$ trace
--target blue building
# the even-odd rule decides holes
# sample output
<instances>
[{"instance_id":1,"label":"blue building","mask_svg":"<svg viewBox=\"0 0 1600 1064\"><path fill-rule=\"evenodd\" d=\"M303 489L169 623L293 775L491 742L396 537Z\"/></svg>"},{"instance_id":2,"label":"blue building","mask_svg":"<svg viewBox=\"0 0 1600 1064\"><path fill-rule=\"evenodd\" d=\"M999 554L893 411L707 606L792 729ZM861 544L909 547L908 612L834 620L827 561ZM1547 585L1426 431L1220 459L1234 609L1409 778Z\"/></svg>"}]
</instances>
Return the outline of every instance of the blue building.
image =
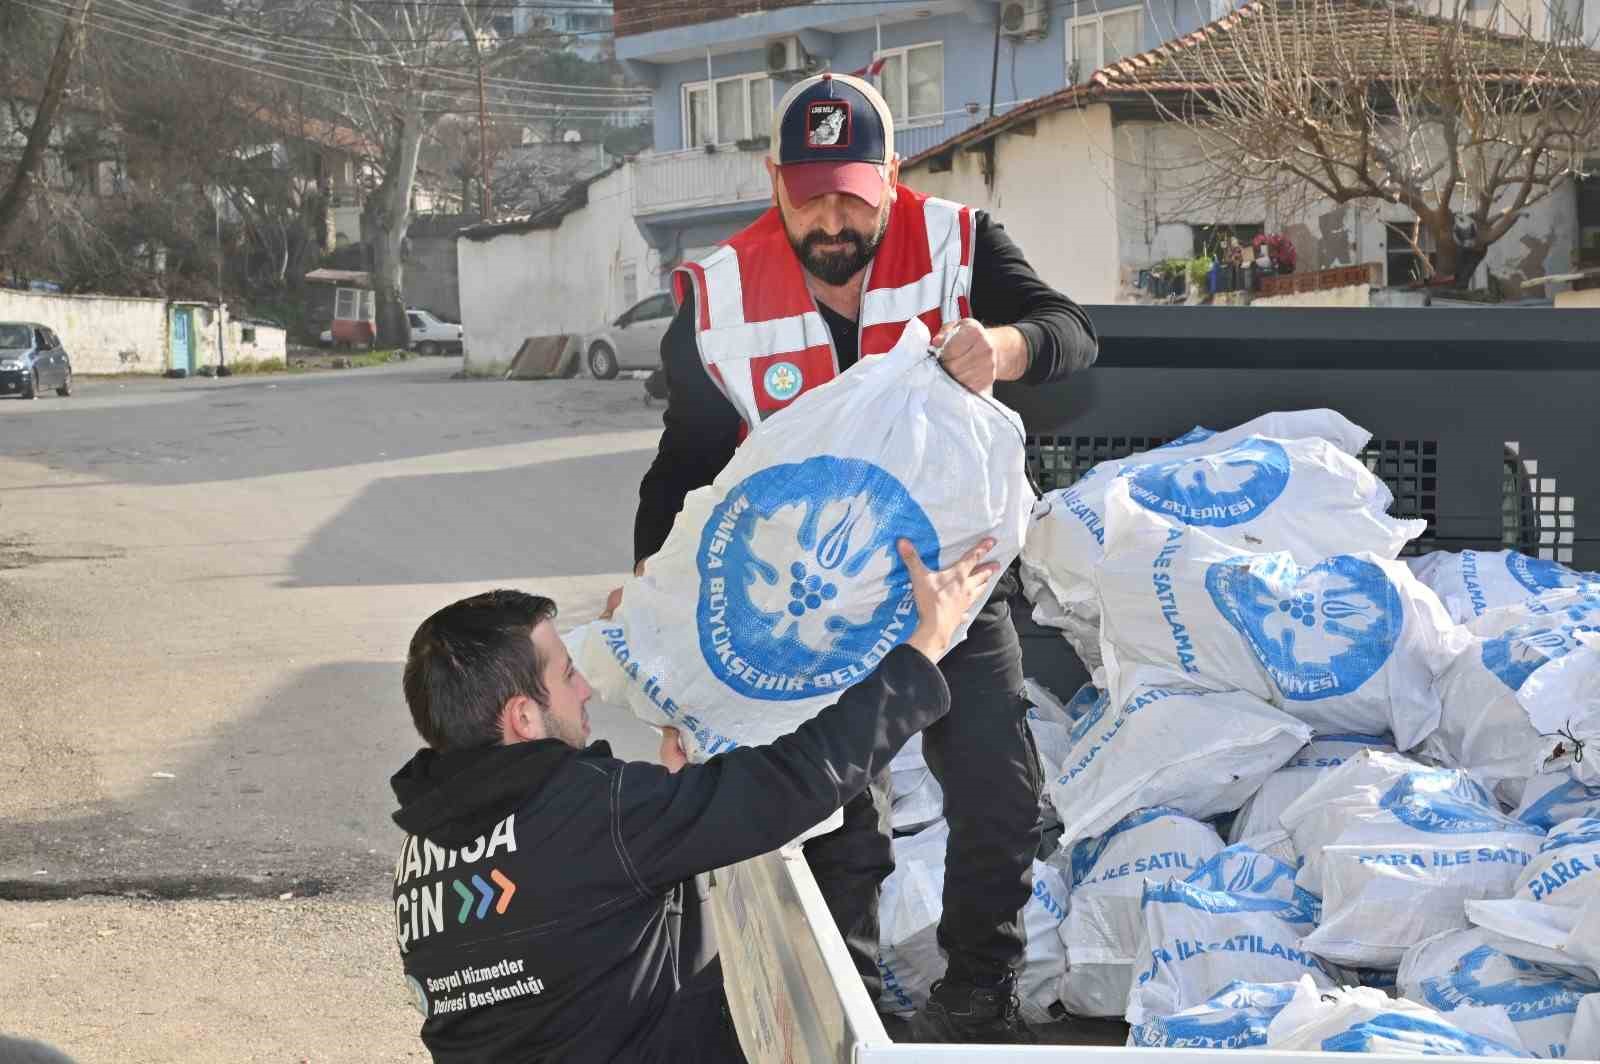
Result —
<instances>
[{"instance_id":1,"label":"blue building","mask_svg":"<svg viewBox=\"0 0 1600 1064\"><path fill-rule=\"evenodd\" d=\"M907 158L1022 102L1060 90L1107 64L1193 30L1222 12L1211 9L1222 0L939 0L827 0L760 9L748 0L714 0L691 8L655 0L617 0L615 50L634 78L654 90L655 152L638 160L634 218L665 268L712 247L758 216L771 202L770 183L764 167L773 105L794 81L816 71L871 72L897 119L896 149Z\"/></svg>"}]
</instances>

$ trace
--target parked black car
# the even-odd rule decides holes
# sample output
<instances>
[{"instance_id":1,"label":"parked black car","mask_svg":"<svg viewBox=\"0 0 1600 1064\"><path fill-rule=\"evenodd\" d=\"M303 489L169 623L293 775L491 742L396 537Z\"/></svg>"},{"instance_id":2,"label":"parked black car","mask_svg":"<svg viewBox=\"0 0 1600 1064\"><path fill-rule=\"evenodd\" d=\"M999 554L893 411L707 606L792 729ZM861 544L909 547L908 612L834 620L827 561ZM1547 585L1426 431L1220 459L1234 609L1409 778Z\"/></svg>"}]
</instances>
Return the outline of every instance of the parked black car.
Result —
<instances>
[{"instance_id":1,"label":"parked black car","mask_svg":"<svg viewBox=\"0 0 1600 1064\"><path fill-rule=\"evenodd\" d=\"M68 355L58 337L48 327L32 322L0 322L0 395L17 395L25 399L35 398L43 389L52 388L61 396L71 395L72 369Z\"/></svg>"}]
</instances>

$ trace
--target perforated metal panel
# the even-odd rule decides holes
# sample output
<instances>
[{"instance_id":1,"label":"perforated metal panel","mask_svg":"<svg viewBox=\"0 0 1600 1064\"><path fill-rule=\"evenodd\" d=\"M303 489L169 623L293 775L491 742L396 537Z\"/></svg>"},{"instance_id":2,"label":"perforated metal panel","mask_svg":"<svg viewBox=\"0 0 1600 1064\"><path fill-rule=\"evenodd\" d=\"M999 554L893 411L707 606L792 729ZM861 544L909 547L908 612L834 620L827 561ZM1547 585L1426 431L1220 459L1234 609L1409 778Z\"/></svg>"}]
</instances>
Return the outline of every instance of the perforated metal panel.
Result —
<instances>
[{"instance_id":1,"label":"perforated metal panel","mask_svg":"<svg viewBox=\"0 0 1600 1064\"><path fill-rule=\"evenodd\" d=\"M1389 513L1401 519L1421 518L1427 521L1427 528L1422 535L1409 543L1402 553L1412 555L1423 553L1436 549L1439 502L1438 442L1433 440L1373 439L1358 457L1370 470L1387 484L1395 498Z\"/></svg>"},{"instance_id":2,"label":"perforated metal panel","mask_svg":"<svg viewBox=\"0 0 1600 1064\"><path fill-rule=\"evenodd\" d=\"M1030 436L1026 438L1025 447L1029 469L1038 488L1046 492L1070 486L1096 464L1153 449L1168 442L1165 437L1145 436Z\"/></svg>"},{"instance_id":3,"label":"perforated metal panel","mask_svg":"<svg viewBox=\"0 0 1600 1064\"><path fill-rule=\"evenodd\" d=\"M1535 557L1569 564L1573 562L1573 551L1577 534L1575 497L1560 494L1557 480L1548 469L1541 471L1539 458L1523 455L1520 442L1509 441L1504 444L1504 474L1502 482L1502 517L1504 545Z\"/></svg>"}]
</instances>

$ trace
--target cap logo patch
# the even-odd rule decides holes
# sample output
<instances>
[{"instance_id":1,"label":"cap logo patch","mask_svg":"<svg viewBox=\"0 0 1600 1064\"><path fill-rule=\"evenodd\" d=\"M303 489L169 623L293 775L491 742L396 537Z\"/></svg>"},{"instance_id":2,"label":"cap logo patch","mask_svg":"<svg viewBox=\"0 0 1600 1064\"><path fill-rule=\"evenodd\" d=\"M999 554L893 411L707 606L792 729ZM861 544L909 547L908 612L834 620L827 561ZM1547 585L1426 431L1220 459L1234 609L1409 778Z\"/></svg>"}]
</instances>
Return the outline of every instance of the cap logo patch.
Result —
<instances>
[{"instance_id":1,"label":"cap logo patch","mask_svg":"<svg viewBox=\"0 0 1600 1064\"><path fill-rule=\"evenodd\" d=\"M844 148L850 144L850 104L844 100L820 100L809 103L806 114L806 145L811 148Z\"/></svg>"}]
</instances>

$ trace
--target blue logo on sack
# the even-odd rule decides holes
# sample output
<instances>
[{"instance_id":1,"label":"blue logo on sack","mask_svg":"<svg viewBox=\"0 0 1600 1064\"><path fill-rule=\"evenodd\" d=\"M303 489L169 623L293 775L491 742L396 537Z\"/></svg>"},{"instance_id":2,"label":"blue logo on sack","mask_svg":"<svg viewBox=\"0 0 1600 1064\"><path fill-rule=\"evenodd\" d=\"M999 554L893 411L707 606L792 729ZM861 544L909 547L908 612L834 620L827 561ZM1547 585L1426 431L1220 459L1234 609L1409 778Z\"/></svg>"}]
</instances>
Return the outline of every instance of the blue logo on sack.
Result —
<instances>
[{"instance_id":1,"label":"blue logo on sack","mask_svg":"<svg viewBox=\"0 0 1600 1064\"><path fill-rule=\"evenodd\" d=\"M772 364L766 371L763 377L763 386L768 395L773 399L780 402L789 400L799 393L803 385L803 375L800 369L793 363L785 361Z\"/></svg>"},{"instance_id":2,"label":"blue logo on sack","mask_svg":"<svg viewBox=\"0 0 1600 1064\"><path fill-rule=\"evenodd\" d=\"M1525 810L1518 819L1547 831L1570 819L1600 818L1600 787L1590 787L1567 775L1562 782L1553 787Z\"/></svg>"},{"instance_id":3,"label":"blue logo on sack","mask_svg":"<svg viewBox=\"0 0 1600 1064\"><path fill-rule=\"evenodd\" d=\"M1130 477L1129 496L1144 508L1193 526L1226 527L1254 520L1282 494L1290 478L1290 461L1282 446L1273 441L1252 437L1224 451L1140 467Z\"/></svg>"},{"instance_id":4,"label":"blue logo on sack","mask_svg":"<svg viewBox=\"0 0 1600 1064\"><path fill-rule=\"evenodd\" d=\"M1453 770L1422 770L1408 773L1398 779L1380 801L1379 807L1394 814L1397 819L1418 830L1436 834L1478 834L1492 832L1543 835L1543 831L1500 814L1488 792L1467 774Z\"/></svg>"},{"instance_id":5,"label":"blue logo on sack","mask_svg":"<svg viewBox=\"0 0 1600 1064\"><path fill-rule=\"evenodd\" d=\"M1426 1003L1443 1012L1450 1012L1462 1006L1500 1006L1505 1008L1513 1021L1518 1023L1575 1013L1580 999L1587 994L1600 992L1600 985L1569 974L1509 956L1485 944L1476 948L1461 957L1449 975L1425 979L1421 984Z\"/></svg>"},{"instance_id":6,"label":"blue logo on sack","mask_svg":"<svg viewBox=\"0 0 1600 1064\"><path fill-rule=\"evenodd\" d=\"M1517 1051L1500 1043L1425 1017L1398 1013L1381 1013L1323 1041L1320 1048L1334 1052L1381 1052L1403 1045L1423 1055L1503 1056L1528 1057L1527 1053Z\"/></svg>"},{"instance_id":7,"label":"blue logo on sack","mask_svg":"<svg viewBox=\"0 0 1600 1064\"><path fill-rule=\"evenodd\" d=\"M1109 694L1102 693L1073 724L1069 732L1069 740L1074 747L1083 740L1104 718L1109 708Z\"/></svg>"},{"instance_id":8,"label":"blue logo on sack","mask_svg":"<svg viewBox=\"0 0 1600 1064\"><path fill-rule=\"evenodd\" d=\"M1158 819L1172 817L1187 820L1192 819L1177 808L1164 806L1156 806L1138 810L1125 816L1098 838L1086 838L1076 841L1069 852L1068 863L1072 888L1080 886L1089 878L1109 845L1120 835Z\"/></svg>"},{"instance_id":9,"label":"blue logo on sack","mask_svg":"<svg viewBox=\"0 0 1600 1064\"><path fill-rule=\"evenodd\" d=\"M1092 683L1085 683L1075 694L1065 707L1067 713L1074 720L1078 720L1098 706L1101 706L1109 700L1109 694L1096 688Z\"/></svg>"},{"instance_id":10,"label":"blue logo on sack","mask_svg":"<svg viewBox=\"0 0 1600 1064\"><path fill-rule=\"evenodd\" d=\"M1170 1017L1155 1017L1130 1029L1134 1044L1149 1047L1233 1049L1266 1045L1268 1025L1293 998L1294 984L1257 984L1234 980L1202 1005Z\"/></svg>"},{"instance_id":11,"label":"blue logo on sack","mask_svg":"<svg viewBox=\"0 0 1600 1064\"><path fill-rule=\"evenodd\" d=\"M1600 585L1600 573L1580 573L1553 561L1535 558L1516 552L1508 552L1506 559L1506 569L1515 580L1535 595L1553 589L1591 585Z\"/></svg>"},{"instance_id":12,"label":"blue logo on sack","mask_svg":"<svg viewBox=\"0 0 1600 1064\"><path fill-rule=\"evenodd\" d=\"M1335 556L1310 569L1302 569L1287 553L1267 556L1216 563L1207 572L1206 587L1218 610L1247 640L1285 698L1297 701L1315 701L1356 691L1376 674L1391 656L1403 626L1402 599L1380 566L1350 555Z\"/></svg>"},{"instance_id":13,"label":"blue logo on sack","mask_svg":"<svg viewBox=\"0 0 1600 1064\"><path fill-rule=\"evenodd\" d=\"M701 537L697 563L701 579L697 618L702 655L713 674L738 694L756 699L789 701L841 690L863 678L915 629L918 614L895 543L908 538L928 566L937 566L941 546L931 522L898 480L875 465L859 459L819 456L797 464L768 467L746 479L712 510Z\"/></svg>"},{"instance_id":14,"label":"blue logo on sack","mask_svg":"<svg viewBox=\"0 0 1600 1064\"><path fill-rule=\"evenodd\" d=\"M1284 919L1315 924L1321 922L1321 901L1315 894L1295 884L1297 869L1269 855L1263 854L1246 844L1238 843L1227 847L1200 865L1185 881L1187 885L1213 894L1274 899L1273 904L1285 912Z\"/></svg>"},{"instance_id":15,"label":"blue logo on sack","mask_svg":"<svg viewBox=\"0 0 1600 1064\"><path fill-rule=\"evenodd\" d=\"M1560 611L1560 619L1552 624L1550 620L1531 621L1514 627L1497 637L1483 641L1481 652L1482 665L1513 691L1518 691L1530 676L1551 661L1562 658L1578 647L1578 633L1600 631L1600 597L1584 596L1580 601Z\"/></svg>"}]
</instances>

